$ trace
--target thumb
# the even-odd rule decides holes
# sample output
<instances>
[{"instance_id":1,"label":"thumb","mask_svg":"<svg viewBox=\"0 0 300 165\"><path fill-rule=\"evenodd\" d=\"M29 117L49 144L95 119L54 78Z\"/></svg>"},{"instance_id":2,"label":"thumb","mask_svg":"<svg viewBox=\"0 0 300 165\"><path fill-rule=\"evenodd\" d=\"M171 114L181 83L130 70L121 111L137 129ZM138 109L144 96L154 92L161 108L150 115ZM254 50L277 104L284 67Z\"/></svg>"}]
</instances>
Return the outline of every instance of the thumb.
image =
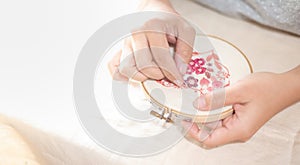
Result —
<instances>
[{"instance_id":1,"label":"thumb","mask_svg":"<svg viewBox=\"0 0 300 165\"><path fill-rule=\"evenodd\" d=\"M237 103L241 103L241 98L242 100L241 93L240 95L241 90L239 90L239 86L237 85L233 85L225 88L221 88L214 90L208 94L199 96L193 103L193 105L196 109L203 110L210 110L217 109L223 107L232 105Z\"/></svg>"}]
</instances>

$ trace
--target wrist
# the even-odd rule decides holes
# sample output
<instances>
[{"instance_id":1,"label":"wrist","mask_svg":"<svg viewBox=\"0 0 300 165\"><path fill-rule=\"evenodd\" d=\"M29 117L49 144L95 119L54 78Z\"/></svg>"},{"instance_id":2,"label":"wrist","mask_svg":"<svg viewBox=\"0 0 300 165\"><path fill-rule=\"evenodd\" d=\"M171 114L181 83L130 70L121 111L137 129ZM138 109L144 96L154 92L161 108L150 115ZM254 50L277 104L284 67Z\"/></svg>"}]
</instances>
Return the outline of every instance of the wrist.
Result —
<instances>
[{"instance_id":1,"label":"wrist","mask_svg":"<svg viewBox=\"0 0 300 165\"><path fill-rule=\"evenodd\" d=\"M295 91L294 92L296 96L297 99L296 102L300 101L300 65L299 65L287 73L289 75L291 82L290 81L291 85Z\"/></svg>"},{"instance_id":2,"label":"wrist","mask_svg":"<svg viewBox=\"0 0 300 165\"><path fill-rule=\"evenodd\" d=\"M167 12L176 13L175 9L174 9L169 1L170 0L142 0L138 8L138 11L160 11Z\"/></svg>"},{"instance_id":3,"label":"wrist","mask_svg":"<svg viewBox=\"0 0 300 165\"><path fill-rule=\"evenodd\" d=\"M287 72L279 74L282 80L282 85L281 83L282 88L284 88L286 94L285 96L288 101L289 105L288 106L296 103L300 101L300 64L299 66Z\"/></svg>"}]
</instances>

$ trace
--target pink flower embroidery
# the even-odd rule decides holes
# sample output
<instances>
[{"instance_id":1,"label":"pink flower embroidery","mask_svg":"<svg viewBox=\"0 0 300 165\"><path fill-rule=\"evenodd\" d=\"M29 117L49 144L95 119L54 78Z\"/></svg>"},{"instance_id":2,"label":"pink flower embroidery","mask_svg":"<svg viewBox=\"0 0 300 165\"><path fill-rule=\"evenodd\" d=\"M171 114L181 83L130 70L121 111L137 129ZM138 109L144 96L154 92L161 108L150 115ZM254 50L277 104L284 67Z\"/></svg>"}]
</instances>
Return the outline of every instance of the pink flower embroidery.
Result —
<instances>
[{"instance_id":1,"label":"pink flower embroidery","mask_svg":"<svg viewBox=\"0 0 300 165\"><path fill-rule=\"evenodd\" d=\"M198 66L201 66L205 64L205 60L202 58L197 58L196 57L195 62Z\"/></svg>"},{"instance_id":2,"label":"pink flower embroidery","mask_svg":"<svg viewBox=\"0 0 300 165\"><path fill-rule=\"evenodd\" d=\"M229 74L225 72L222 70L223 71L218 71L217 76L218 78L224 80L229 77Z\"/></svg>"},{"instance_id":3,"label":"pink flower embroidery","mask_svg":"<svg viewBox=\"0 0 300 165\"><path fill-rule=\"evenodd\" d=\"M219 81L214 81L213 80L212 85L214 89L217 88L222 88L223 86L223 82Z\"/></svg>"},{"instance_id":4,"label":"pink flower embroidery","mask_svg":"<svg viewBox=\"0 0 300 165\"><path fill-rule=\"evenodd\" d=\"M205 72L205 76L208 78L212 77L211 76L211 73L209 72Z\"/></svg>"},{"instance_id":5,"label":"pink flower embroidery","mask_svg":"<svg viewBox=\"0 0 300 165\"><path fill-rule=\"evenodd\" d=\"M206 68L202 66L205 64L205 60L202 58L196 58L190 61L190 62L186 73L188 74L192 74L194 72L197 74L201 74L205 73L206 69Z\"/></svg>"},{"instance_id":6,"label":"pink flower embroidery","mask_svg":"<svg viewBox=\"0 0 300 165\"><path fill-rule=\"evenodd\" d=\"M212 87L208 87L207 90L207 91L211 92L213 90Z\"/></svg>"},{"instance_id":7,"label":"pink flower embroidery","mask_svg":"<svg viewBox=\"0 0 300 165\"><path fill-rule=\"evenodd\" d=\"M207 78L202 78L200 81L200 85L203 86L208 86L210 84L209 80L205 79Z\"/></svg>"},{"instance_id":8,"label":"pink flower embroidery","mask_svg":"<svg viewBox=\"0 0 300 165\"><path fill-rule=\"evenodd\" d=\"M198 85L198 79L195 78L191 76L189 76L185 81L186 85L190 88L196 88Z\"/></svg>"},{"instance_id":9,"label":"pink flower embroidery","mask_svg":"<svg viewBox=\"0 0 300 165\"><path fill-rule=\"evenodd\" d=\"M212 59L216 60L220 60L219 59L218 55L213 52L212 53L212 54L207 57L206 60L207 61L211 61Z\"/></svg>"},{"instance_id":10,"label":"pink flower embroidery","mask_svg":"<svg viewBox=\"0 0 300 165\"><path fill-rule=\"evenodd\" d=\"M196 75L197 74L201 74L205 73L206 69L207 68L201 67L197 68L195 70Z\"/></svg>"},{"instance_id":11,"label":"pink flower embroidery","mask_svg":"<svg viewBox=\"0 0 300 165\"><path fill-rule=\"evenodd\" d=\"M230 85L229 77L230 77L229 71L228 68L221 63L219 58L217 54L215 54L213 50L210 52L193 52L193 56L191 61L189 62L187 70L185 76L184 74L185 83L184 88L191 88L201 93L202 94L213 91L215 89L222 88ZM166 87L167 87L180 88L174 84L166 79L165 79L157 81L157 82ZM208 56L207 53L211 53Z\"/></svg>"}]
</instances>

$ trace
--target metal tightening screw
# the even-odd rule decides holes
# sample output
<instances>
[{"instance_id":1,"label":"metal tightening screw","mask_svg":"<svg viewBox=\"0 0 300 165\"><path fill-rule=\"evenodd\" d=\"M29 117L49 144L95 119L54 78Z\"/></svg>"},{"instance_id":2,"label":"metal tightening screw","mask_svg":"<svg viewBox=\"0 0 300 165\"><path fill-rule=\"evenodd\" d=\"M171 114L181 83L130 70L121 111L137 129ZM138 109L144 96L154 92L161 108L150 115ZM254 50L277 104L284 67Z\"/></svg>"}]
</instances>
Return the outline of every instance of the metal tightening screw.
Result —
<instances>
[{"instance_id":1,"label":"metal tightening screw","mask_svg":"<svg viewBox=\"0 0 300 165\"><path fill-rule=\"evenodd\" d=\"M173 122L170 118L170 114L167 118L157 112L153 110L149 113L152 115L156 117L166 121L167 122L173 123Z\"/></svg>"}]
</instances>

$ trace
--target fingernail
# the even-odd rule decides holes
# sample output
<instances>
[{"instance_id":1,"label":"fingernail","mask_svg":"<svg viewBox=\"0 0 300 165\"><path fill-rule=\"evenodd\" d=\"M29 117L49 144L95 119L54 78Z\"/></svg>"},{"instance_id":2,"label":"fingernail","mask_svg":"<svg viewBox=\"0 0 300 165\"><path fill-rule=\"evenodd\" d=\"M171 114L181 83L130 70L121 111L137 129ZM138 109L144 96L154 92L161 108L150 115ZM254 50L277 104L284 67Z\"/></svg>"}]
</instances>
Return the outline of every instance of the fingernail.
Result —
<instances>
[{"instance_id":1,"label":"fingernail","mask_svg":"<svg viewBox=\"0 0 300 165\"><path fill-rule=\"evenodd\" d=\"M175 59L177 67L179 71L182 75L186 74L187 68L188 68L188 64L186 64L177 54L175 58Z\"/></svg>"},{"instance_id":2,"label":"fingernail","mask_svg":"<svg viewBox=\"0 0 300 165\"><path fill-rule=\"evenodd\" d=\"M185 85L183 81L181 80L175 80L174 82L177 86L182 87Z\"/></svg>"},{"instance_id":3,"label":"fingernail","mask_svg":"<svg viewBox=\"0 0 300 165\"><path fill-rule=\"evenodd\" d=\"M201 96L199 97L193 102L193 106L198 109L205 108L206 106L206 102L205 97Z\"/></svg>"},{"instance_id":4,"label":"fingernail","mask_svg":"<svg viewBox=\"0 0 300 165\"><path fill-rule=\"evenodd\" d=\"M186 63L182 63L181 65L180 63L179 70L182 75L184 75L186 73L188 66Z\"/></svg>"}]
</instances>

